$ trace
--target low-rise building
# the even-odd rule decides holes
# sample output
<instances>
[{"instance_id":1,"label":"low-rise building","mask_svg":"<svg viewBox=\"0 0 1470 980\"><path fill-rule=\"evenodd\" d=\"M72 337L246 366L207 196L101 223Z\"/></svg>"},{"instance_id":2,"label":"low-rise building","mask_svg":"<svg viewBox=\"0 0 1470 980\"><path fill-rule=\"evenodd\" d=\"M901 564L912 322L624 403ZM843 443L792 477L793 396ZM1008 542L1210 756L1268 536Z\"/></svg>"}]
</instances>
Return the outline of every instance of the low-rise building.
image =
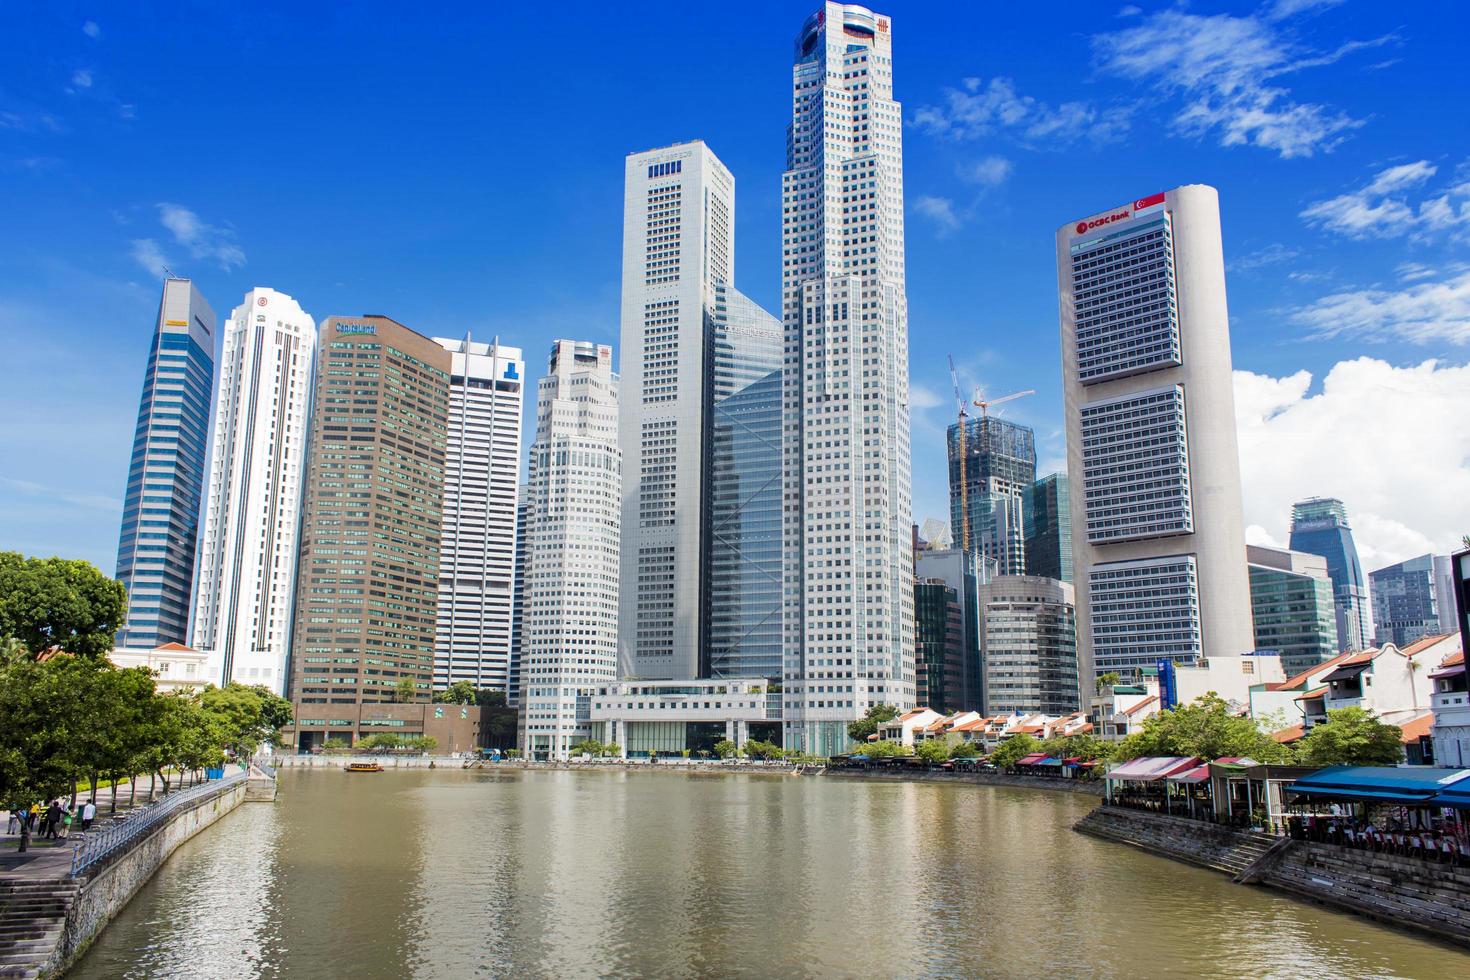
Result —
<instances>
[{"instance_id":1,"label":"low-rise building","mask_svg":"<svg viewBox=\"0 0 1470 980\"><path fill-rule=\"evenodd\" d=\"M1096 735L1108 741L1120 741L1128 735L1140 730L1145 719L1161 710L1157 677L1145 675L1140 684L1117 684L1103 687L1091 700L1089 713Z\"/></svg>"},{"instance_id":2,"label":"low-rise building","mask_svg":"<svg viewBox=\"0 0 1470 980\"><path fill-rule=\"evenodd\" d=\"M750 738L781 743L782 697L766 678L719 678L692 680L628 680L600 686L592 693L588 710L592 740L619 745L621 757L646 758L653 754L674 755L712 751L715 744L727 739L742 747Z\"/></svg>"},{"instance_id":3,"label":"low-rise building","mask_svg":"<svg viewBox=\"0 0 1470 980\"><path fill-rule=\"evenodd\" d=\"M929 726L943 717L939 712L927 707L917 707L904 712L893 719L879 724L877 731L878 739L894 741L907 746L912 746L915 741L916 733L926 730Z\"/></svg>"},{"instance_id":4,"label":"low-rise building","mask_svg":"<svg viewBox=\"0 0 1470 980\"><path fill-rule=\"evenodd\" d=\"M156 688L161 691L198 690L207 685L211 679L206 668L209 655L176 642L170 642L152 648L124 647L115 648L108 658L119 670L146 666L154 675Z\"/></svg>"},{"instance_id":5,"label":"low-rise building","mask_svg":"<svg viewBox=\"0 0 1470 980\"><path fill-rule=\"evenodd\" d=\"M1286 678L1281 656L1273 652L1257 652L1234 656L1211 655L1195 665L1175 665L1175 687L1179 704L1188 704L1207 694L1214 693L1231 705L1238 713L1249 711L1251 691L1256 688L1284 682Z\"/></svg>"},{"instance_id":6,"label":"low-rise building","mask_svg":"<svg viewBox=\"0 0 1470 980\"><path fill-rule=\"evenodd\" d=\"M1443 766L1470 767L1470 695L1467 691L1467 677L1465 655L1463 649L1446 656L1429 676L1434 688L1432 696L1433 721L1432 726L1433 751L1436 764Z\"/></svg>"},{"instance_id":7,"label":"low-rise building","mask_svg":"<svg viewBox=\"0 0 1470 980\"><path fill-rule=\"evenodd\" d=\"M436 703L379 703L365 702L348 704L314 704L299 706L294 724L282 730L282 738L302 752L320 749L328 738L341 738L354 745L361 739L373 734L391 734L403 737L428 736L437 741L432 754L444 755L477 751L480 743L480 707L471 705Z\"/></svg>"}]
</instances>

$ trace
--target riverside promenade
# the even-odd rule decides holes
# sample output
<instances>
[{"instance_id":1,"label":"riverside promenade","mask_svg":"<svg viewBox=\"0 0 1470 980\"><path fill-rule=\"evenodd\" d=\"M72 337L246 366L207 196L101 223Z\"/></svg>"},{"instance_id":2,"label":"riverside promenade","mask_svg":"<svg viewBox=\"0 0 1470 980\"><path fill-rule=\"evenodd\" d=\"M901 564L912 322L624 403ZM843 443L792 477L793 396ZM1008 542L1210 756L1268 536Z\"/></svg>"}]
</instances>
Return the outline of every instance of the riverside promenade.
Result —
<instances>
[{"instance_id":1,"label":"riverside promenade","mask_svg":"<svg viewBox=\"0 0 1470 980\"><path fill-rule=\"evenodd\" d=\"M0 858L0 978L42 978L60 975L178 846L247 800L274 801L276 781L270 772L253 767L249 772L234 765L219 779L162 794L150 779L149 790L113 813L102 796L97 819L90 829L56 841L33 840L26 854L16 853L14 835L8 836Z\"/></svg>"}]
</instances>

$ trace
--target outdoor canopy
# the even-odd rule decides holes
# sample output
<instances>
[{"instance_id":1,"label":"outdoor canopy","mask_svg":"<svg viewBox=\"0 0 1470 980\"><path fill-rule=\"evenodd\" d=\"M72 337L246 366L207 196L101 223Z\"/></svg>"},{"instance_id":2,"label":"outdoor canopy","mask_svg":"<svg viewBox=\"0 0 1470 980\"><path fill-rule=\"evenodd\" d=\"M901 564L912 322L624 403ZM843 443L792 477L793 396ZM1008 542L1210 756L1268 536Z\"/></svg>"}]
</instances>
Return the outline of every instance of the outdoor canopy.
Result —
<instances>
[{"instance_id":1,"label":"outdoor canopy","mask_svg":"<svg viewBox=\"0 0 1470 980\"><path fill-rule=\"evenodd\" d=\"M1143 757L1122 764L1106 774L1106 780L1111 781L1150 782L1200 765L1200 760L1189 757Z\"/></svg>"},{"instance_id":2,"label":"outdoor canopy","mask_svg":"<svg viewBox=\"0 0 1470 980\"><path fill-rule=\"evenodd\" d=\"M1318 798L1455 806L1452 802L1439 803L1437 798L1447 793L1465 800L1462 806L1470 806L1470 771L1420 768L1335 766L1301 777L1285 788L1294 795Z\"/></svg>"},{"instance_id":3,"label":"outdoor canopy","mask_svg":"<svg viewBox=\"0 0 1470 980\"><path fill-rule=\"evenodd\" d=\"M1039 764L1048 757L1043 753L1032 753L1016 761L1016 765L1024 765L1029 766Z\"/></svg>"}]
</instances>

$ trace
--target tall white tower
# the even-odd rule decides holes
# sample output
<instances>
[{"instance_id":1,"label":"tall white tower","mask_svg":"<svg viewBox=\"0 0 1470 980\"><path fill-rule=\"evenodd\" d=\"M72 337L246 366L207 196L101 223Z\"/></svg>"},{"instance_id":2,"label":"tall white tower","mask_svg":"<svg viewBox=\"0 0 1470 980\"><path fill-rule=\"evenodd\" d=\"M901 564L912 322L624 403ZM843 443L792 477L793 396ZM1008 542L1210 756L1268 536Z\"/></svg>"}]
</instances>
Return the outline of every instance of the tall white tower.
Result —
<instances>
[{"instance_id":1,"label":"tall white tower","mask_svg":"<svg viewBox=\"0 0 1470 980\"><path fill-rule=\"evenodd\" d=\"M521 350L494 343L476 343L467 335L463 340L434 339L452 354L439 579L439 591L433 684L437 690L459 681L509 693L512 685L512 616L524 369Z\"/></svg>"},{"instance_id":2,"label":"tall white tower","mask_svg":"<svg viewBox=\"0 0 1470 980\"><path fill-rule=\"evenodd\" d=\"M532 758L565 758L571 745L590 736L590 697L595 686L616 681L618 664L619 516L621 505L621 456L618 446L618 377L612 370L612 348L606 345L560 340L553 345L546 375L538 384L536 437L531 450L523 647L521 743Z\"/></svg>"},{"instance_id":3,"label":"tall white tower","mask_svg":"<svg viewBox=\"0 0 1470 980\"><path fill-rule=\"evenodd\" d=\"M206 677L213 682L262 684L283 695L287 675L298 556L298 534L303 491L317 333L314 321L291 296L259 286L248 294L226 322L218 371L217 407L209 455L207 495L197 557L198 574L193 607L190 645L209 655Z\"/></svg>"},{"instance_id":4,"label":"tall white tower","mask_svg":"<svg viewBox=\"0 0 1470 980\"><path fill-rule=\"evenodd\" d=\"M1130 675L1161 660L1192 663L1202 655L1238 656L1254 648L1244 533L1218 193L1206 185L1187 185L1068 223L1057 231L1062 360L1077 606L1077 648L1084 692L1096 673L1114 671Z\"/></svg>"},{"instance_id":5,"label":"tall white tower","mask_svg":"<svg viewBox=\"0 0 1470 980\"><path fill-rule=\"evenodd\" d=\"M622 578L638 587L621 590L620 652L633 675L642 678L695 678L699 672L703 618L701 530L705 495L706 405L711 369L707 338L716 282L733 283L735 182L730 173L702 141L694 141L629 155L626 159L622 281L620 447L628 467L622 506Z\"/></svg>"},{"instance_id":6,"label":"tall white tower","mask_svg":"<svg viewBox=\"0 0 1470 980\"><path fill-rule=\"evenodd\" d=\"M841 752L847 744L845 726L876 702L910 707L914 697L914 643L907 321L905 288L901 107L893 98L891 19L856 5L827 2L805 22L796 40L792 112L783 185L783 317L785 336L783 503L784 551L785 745L821 754Z\"/></svg>"}]
</instances>

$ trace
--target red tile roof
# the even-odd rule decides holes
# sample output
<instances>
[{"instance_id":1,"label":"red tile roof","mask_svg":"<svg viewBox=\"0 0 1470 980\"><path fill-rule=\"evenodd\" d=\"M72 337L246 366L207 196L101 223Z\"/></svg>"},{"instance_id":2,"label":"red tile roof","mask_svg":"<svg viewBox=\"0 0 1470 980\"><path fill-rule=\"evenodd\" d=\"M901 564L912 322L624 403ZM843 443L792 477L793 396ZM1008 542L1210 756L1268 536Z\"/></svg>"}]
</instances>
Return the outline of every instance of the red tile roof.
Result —
<instances>
[{"instance_id":1,"label":"red tile roof","mask_svg":"<svg viewBox=\"0 0 1470 980\"><path fill-rule=\"evenodd\" d=\"M155 648L155 651L166 651L175 652L180 651L192 653L196 651L192 648L177 642L169 642Z\"/></svg>"},{"instance_id":2,"label":"red tile roof","mask_svg":"<svg viewBox=\"0 0 1470 980\"><path fill-rule=\"evenodd\" d=\"M1304 737L1305 733L1305 729L1304 725L1300 724L1272 733L1272 738L1277 742L1284 744L1294 743Z\"/></svg>"},{"instance_id":3,"label":"red tile roof","mask_svg":"<svg viewBox=\"0 0 1470 980\"><path fill-rule=\"evenodd\" d=\"M1298 701L1313 700L1324 697L1329 688L1324 687L1309 691L1299 696L1294 700Z\"/></svg>"},{"instance_id":4,"label":"red tile roof","mask_svg":"<svg viewBox=\"0 0 1470 980\"><path fill-rule=\"evenodd\" d=\"M1159 700L1158 696L1150 695L1142 701L1123 711L1122 714L1130 716L1147 706Z\"/></svg>"},{"instance_id":5,"label":"red tile roof","mask_svg":"<svg viewBox=\"0 0 1470 980\"><path fill-rule=\"evenodd\" d=\"M1419 742L1420 737L1430 736L1434 718L1432 712L1425 712L1424 714L1400 726L1401 732L1401 741L1406 744Z\"/></svg>"},{"instance_id":6,"label":"red tile roof","mask_svg":"<svg viewBox=\"0 0 1470 980\"><path fill-rule=\"evenodd\" d=\"M1311 676L1325 669L1338 666L1354 655L1350 652L1340 654L1290 678L1273 688L1267 687L1273 690L1293 690L1303 687Z\"/></svg>"},{"instance_id":7,"label":"red tile roof","mask_svg":"<svg viewBox=\"0 0 1470 980\"><path fill-rule=\"evenodd\" d=\"M1423 637L1402 648L1401 652L1411 657L1426 650L1455 635L1451 633L1442 633Z\"/></svg>"}]
</instances>

